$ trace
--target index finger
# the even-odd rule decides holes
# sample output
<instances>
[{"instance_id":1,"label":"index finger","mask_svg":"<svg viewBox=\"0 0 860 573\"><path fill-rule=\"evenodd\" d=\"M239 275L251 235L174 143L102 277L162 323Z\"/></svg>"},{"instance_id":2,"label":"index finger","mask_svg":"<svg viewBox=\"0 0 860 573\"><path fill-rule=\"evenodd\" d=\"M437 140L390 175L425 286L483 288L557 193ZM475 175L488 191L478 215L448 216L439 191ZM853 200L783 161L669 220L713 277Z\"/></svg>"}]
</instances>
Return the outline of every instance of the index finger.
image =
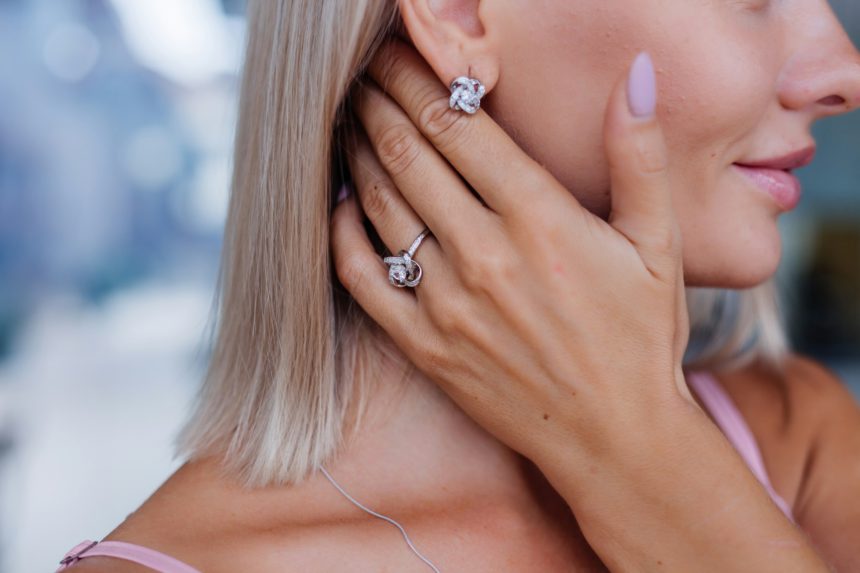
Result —
<instances>
[{"instance_id":1,"label":"index finger","mask_svg":"<svg viewBox=\"0 0 860 573\"><path fill-rule=\"evenodd\" d=\"M451 109L448 102L450 94L426 62L414 48L399 40L392 40L385 43L371 62L368 71L377 84L399 104L422 133L457 170L492 209L501 214L516 212L539 197L546 199L546 194L555 189L572 199L573 195L564 190L548 172L520 148L501 127L482 109L471 115Z\"/></svg>"}]
</instances>

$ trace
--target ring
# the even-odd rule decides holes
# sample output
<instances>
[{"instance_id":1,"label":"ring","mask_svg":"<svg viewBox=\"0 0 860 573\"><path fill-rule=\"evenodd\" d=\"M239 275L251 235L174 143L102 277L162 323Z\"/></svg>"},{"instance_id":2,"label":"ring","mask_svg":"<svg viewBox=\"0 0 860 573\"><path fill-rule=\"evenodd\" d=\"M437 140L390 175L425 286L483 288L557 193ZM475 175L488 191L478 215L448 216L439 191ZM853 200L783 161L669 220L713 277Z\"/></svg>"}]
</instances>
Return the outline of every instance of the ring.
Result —
<instances>
[{"instance_id":1,"label":"ring","mask_svg":"<svg viewBox=\"0 0 860 573\"><path fill-rule=\"evenodd\" d=\"M399 288L407 287L414 288L420 283L423 273L422 269L419 263L412 258L424 239L430 232L429 228L425 228L412 243L408 250L401 250L399 256L384 257L383 262L389 266L389 282L393 285Z\"/></svg>"}]
</instances>

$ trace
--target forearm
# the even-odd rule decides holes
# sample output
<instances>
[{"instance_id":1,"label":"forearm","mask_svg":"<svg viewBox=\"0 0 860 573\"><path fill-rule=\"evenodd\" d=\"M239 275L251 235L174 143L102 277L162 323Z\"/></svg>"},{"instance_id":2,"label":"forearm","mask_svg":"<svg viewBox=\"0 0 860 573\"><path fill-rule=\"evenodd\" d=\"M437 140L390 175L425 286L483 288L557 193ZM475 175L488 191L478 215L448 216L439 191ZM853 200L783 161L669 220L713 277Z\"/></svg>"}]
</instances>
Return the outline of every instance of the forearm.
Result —
<instances>
[{"instance_id":1,"label":"forearm","mask_svg":"<svg viewBox=\"0 0 860 573\"><path fill-rule=\"evenodd\" d=\"M606 448L583 457L581 452L563 459L557 455L535 461L549 480L569 504L590 544L612 571L783 572L828 572L827 566L810 544L804 532L786 519L720 432L696 406L680 400L674 413L667 412L645 432L631 423L604 426Z\"/></svg>"}]
</instances>

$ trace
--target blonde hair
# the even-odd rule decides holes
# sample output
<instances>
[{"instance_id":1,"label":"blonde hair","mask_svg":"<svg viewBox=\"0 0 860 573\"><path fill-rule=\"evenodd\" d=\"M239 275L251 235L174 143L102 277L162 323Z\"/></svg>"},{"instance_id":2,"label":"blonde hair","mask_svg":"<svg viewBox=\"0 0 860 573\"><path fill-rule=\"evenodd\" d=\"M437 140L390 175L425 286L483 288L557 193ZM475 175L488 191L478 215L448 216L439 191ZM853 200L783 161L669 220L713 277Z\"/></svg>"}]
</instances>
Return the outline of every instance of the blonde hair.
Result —
<instances>
[{"instance_id":1,"label":"blonde hair","mask_svg":"<svg viewBox=\"0 0 860 573\"><path fill-rule=\"evenodd\" d=\"M175 458L220 457L222 470L247 488L301 481L338 451L347 430L358 428L370 373L376 368L370 348L384 339L384 334L336 285L329 252L329 219L344 139L349 124L346 103L350 89L383 39L401 25L395 1L391 0L274 0L249 2L248 41L241 83L240 112L235 142L234 174L209 334L212 353L190 416L175 439ZM691 340L688 363L695 368L737 367L763 356L770 364L779 364L787 349L771 282L746 291L690 288L687 292L691 318ZM350 402L357 402L356 416L348 416Z\"/></svg>"}]
</instances>

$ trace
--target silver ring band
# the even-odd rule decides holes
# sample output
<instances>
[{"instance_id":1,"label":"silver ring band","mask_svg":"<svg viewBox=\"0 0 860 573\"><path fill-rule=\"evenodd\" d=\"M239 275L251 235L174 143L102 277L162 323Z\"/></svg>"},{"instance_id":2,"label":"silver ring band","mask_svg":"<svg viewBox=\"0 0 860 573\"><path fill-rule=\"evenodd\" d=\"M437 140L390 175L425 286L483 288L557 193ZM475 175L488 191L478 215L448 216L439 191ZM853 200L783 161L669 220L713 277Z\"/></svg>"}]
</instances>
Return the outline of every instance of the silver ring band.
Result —
<instances>
[{"instance_id":1,"label":"silver ring band","mask_svg":"<svg viewBox=\"0 0 860 573\"><path fill-rule=\"evenodd\" d=\"M401 250L398 256L384 257L383 262L389 266L389 282L394 286L400 288L407 287L414 288L419 284L423 275L423 271L419 263L412 258L419 247L425 238L430 232L429 228L425 228L412 243L408 250Z\"/></svg>"}]
</instances>

